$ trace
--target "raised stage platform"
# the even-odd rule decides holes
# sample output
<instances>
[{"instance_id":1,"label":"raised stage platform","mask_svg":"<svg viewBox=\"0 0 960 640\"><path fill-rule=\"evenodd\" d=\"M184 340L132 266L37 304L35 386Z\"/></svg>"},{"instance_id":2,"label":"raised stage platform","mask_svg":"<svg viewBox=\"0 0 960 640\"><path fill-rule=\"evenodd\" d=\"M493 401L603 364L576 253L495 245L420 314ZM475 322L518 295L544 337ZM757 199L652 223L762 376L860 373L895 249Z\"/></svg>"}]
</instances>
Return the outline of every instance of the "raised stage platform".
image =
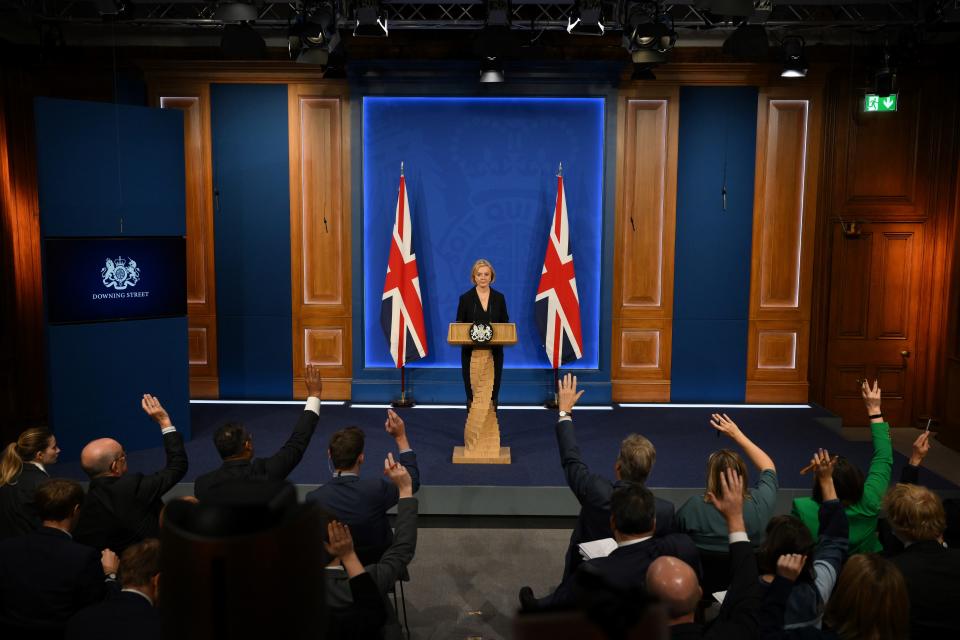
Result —
<instances>
[{"instance_id":1,"label":"raised stage platform","mask_svg":"<svg viewBox=\"0 0 960 640\"><path fill-rule=\"evenodd\" d=\"M657 448L657 461L648 483L658 495L678 503L703 491L705 462L711 451L733 445L729 438L718 437L708 423L711 412L724 411L776 461L782 487L778 502L787 511L791 498L809 494L811 477L798 474L816 448L823 447L851 458L866 471L871 455L870 442L849 440L841 435L839 418L817 406L713 405L616 405L602 407L578 406L574 413L576 431L584 461L598 472L611 474L621 438L634 431L647 436ZM498 411L503 444L512 448L512 465L453 465L450 457L454 446L462 443L465 409L461 407L422 405L401 411L421 472L421 513L428 515L569 516L577 514L578 505L566 485L561 471L554 432L556 412L537 407L503 407ZM235 403L195 401L191 405L194 439L186 444L191 468L176 494L192 493L193 478L221 464L211 439L216 427L228 421L242 421L253 434L257 455L269 455L283 444L303 408L303 403ZM394 445L383 429L387 405L327 403L322 406L319 428L303 460L289 478L305 493L332 476L325 449L331 432L349 425L362 426L367 436L365 473L380 473L382 460ZM162 447L127 453L130 470L152 471L163 465ZM920 478L928 486L947 495L960 495L960 487L926 468ZM77 462L57 465L54 475L85 479ZM907 459L895 451L893 476L895 480Z\"/></svg>"}]
</instances>

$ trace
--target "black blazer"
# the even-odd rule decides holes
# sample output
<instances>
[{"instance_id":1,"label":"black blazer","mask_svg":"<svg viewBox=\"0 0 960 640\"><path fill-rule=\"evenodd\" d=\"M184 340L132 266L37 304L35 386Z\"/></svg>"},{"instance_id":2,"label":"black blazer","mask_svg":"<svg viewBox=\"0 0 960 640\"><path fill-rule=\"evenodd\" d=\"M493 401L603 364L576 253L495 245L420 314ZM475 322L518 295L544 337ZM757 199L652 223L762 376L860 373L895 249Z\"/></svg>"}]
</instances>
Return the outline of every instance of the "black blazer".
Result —
<instances>
[{"instance_id":1,"label":"black blazer","mask_svg":"<svg viewBox=\"0 0 960 640\"><path fill-rule=\"evenodd\" d=\"M145 597L137 593L123 591L79 612L67 622L65 640L102 640L107 637L113 640L162 640L161 620L158 612Z\"/></svg>"},{"instance_id":2,"label":"black blazer","mask_svg":"<svg viewBox=\"0 0 960 640\"><path fill-rule=\"evenodd\" d=\"M108 590L100 560L100 551L73 541L69 535L57 529L42 527L36 531L0 542L0 630L30 630L43 631L62 630L67 620L79 610L102 599ZM31 636L0 634L7 638Z\"/></svg>"},{"instance_id":3,"label":"black blazer","mask_svg":"<svg viewBox=\"0 0 960 640\"><path fill-rule=\"evenodd\" d=\"M460 296L457 311L456 322L467 322L488 321L492 323L504 323L509 322L509 318L504 295L491 287L487 308L485 312L475 288L472 288Z\"/></svg>"},{"instance_id":4,"label":"black blazer","mask_svg":"<svg viewBox=\"0 0 960 640\"><path fill-rule=\"evenodd\" d=\"M910 600L911 638L955 638L960 636L960 618L956 611L960 598L960 550L944 547L935 541L925 541L912 544L890 559L899 568L905 579Z\"/></svg>"},{"instance_id":5,"label":"black blazer","mask_svg":"<svg viewBox=\"0 0 960 640\"><path fill-rule=\"evenodd\" d=\"M301 415L291 435L282 448L269 458L258 458L251 460L239 460L225 461L220 468L197 477L194 486L194 494L199 500L204 501L208 492L224 482L239 479L281 481L286 479L302 458L315 431L319 418L318 414L306 409Z\"/></svg>"},{"instance_id":6,"label":"black blazer","mask_svg":"<svg viewBox=\"0 0 960 640\"><path fill-rule=\"evenodd\" d=\"M187 471L188 464L181 433L173 432L163 436L167 462L165 468L153 474L128 473L120 477L98 477L91 480L74 534L77 541L100 550L109 548L119 554L127 547L148 538L157 537L159 532L158 518L163 505L161 497L183 478Z\"/></svg>"},{"instance_id":7,"label":"black blazer","mask_svg":"<svg viewBox=\"0 0 960 640\"><path fill-rule=\"evenodd\" d=\"M34 495L36 488L40 483L49 478L48 474L33 464L29 463L24 463L20 474L14 484L10 484L0 487L0 539L28 533L37 529L41 524L34 505Z\"/></svg>"},{"instance_id":8,"label":"black blazer","mask_svg":"<svg viewBox=\"0 0 960 640\"><path fill-rule=\"evenodd\" d=\"M565 563L564 578L568 577L582 561L578 548L579 544L588 541L612 537L612 532L609 525L610 513L610 502L614 489L628 483L624 481L614 481L592 472L583 461L575 438L573 420L560 420L555 427L562 467L569 486L582 506L572 533ZM656 523L655 536L659 537L671 532L674 518L674 505L669 501L656 498Z\"/></svg>"}]
</instances>

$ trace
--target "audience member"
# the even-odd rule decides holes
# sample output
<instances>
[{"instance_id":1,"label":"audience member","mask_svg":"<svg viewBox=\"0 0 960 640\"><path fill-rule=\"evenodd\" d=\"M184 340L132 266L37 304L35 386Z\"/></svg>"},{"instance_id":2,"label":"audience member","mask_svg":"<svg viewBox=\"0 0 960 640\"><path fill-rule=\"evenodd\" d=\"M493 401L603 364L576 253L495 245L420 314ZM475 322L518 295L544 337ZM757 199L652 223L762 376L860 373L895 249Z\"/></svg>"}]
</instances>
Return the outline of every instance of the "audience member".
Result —
<instances>
[{"instance_id":1,"label":"audience member","mask_svg":"<svg viewBox=\"0 0 960 640\"><path fill-rule=\"evenodd\" d=\"M654 445L640 434L630 434L623 441L613 466L614 480L592 472L582 459L573 428L572 412L584 391L577 391L577 378L567 373L558 384L558 406L560 413L555 429L561 463L568 485L580 504L580 511L567 549L561 583L570 577L583 560L578 547L583 542L613 537L610 527L610 499L614 490L631 482L645 484L653 467L656 457ZM675 508L671 502L656 497L656 536L664 535L671 531ZM541 600L541 606L551 606L551 599L549 595Z\"/></svg>"},{"instance_id":2,"label":"audience member","mask_svg":"<svg viewBox=\"0 0 960 640\"><path fill-rule=\"evenodd\" d=\"M909 629L908 621L910 604L903 575L891 562L876 554L862 554L852 557L845 565L824 613L822 630L811 626L784 630L784 615L793 584L806 564L806 558L798 554L788 554L777 560L777 575L766 595L760 611L760 637L764 640L775 640L786 638L845 640L902 640L908 637Z\"/></svg>"},{"instance_id":3,"label":"audience member","mask_svg":"<svg viewBox=\"0 0 960 640\"><path fill-rule=\"evenodd\" d=\"M733 468L744 480L744 517L749 537L754 544L762 543L765 534L764 529L773 512L778 488L778 478L774 462L762 449L752 442L726 414L713 414L710 424L718 432L726 435L743 450L760 473L755 488L746 490L747 468L742 458L734 451L725 448L714 452L708 458L706 470L706 493L716 495L722 491L720 479L726 469ZM678 530L689 535L700 550L723 552L728 548L726 523L720 513L710 505L705 497L691 497L678 509L676 521Z\"/></svg>"},{"instance_id":4,"label":"audience member","mask_svg":"<svg viewBox=\"0 0 960 640\"><path fill-rule=\"evenodd\" d=\"M0 539L27 533L38 528L40 523L34 503L34 493L38 484L49 477L46 467L57 462L60 451L54 435L47 428L32 428L21 433L17 441L8 445L0 460Z\"/></svg>"},{"instance_id":5,"label":"audience member","mask_svg":"<svg viewBox=\"0 0 960 640\"><path fill-rule=\"evenodd\" d=\"M312 438L319 418L320 400L322 385L319 367L309 365L306 369L305 379L308 395L305 408L288 440L279 451L268 458L254 458L254 448L252 436L242 424L234 422L228 423L217 429L214 436L214 443L223 463L219 469L201 475L195 480L194 493L199 500L207 500L209 492L225 481L241 478L248 479L284 480L300 462Z\"/></svg>"},{"instance_id":6,"label":"audience member","mask_svg":"<svg viewBox=\"0 0 960 640\"><path fill-rule=\"evenodd\" d=\"M831 459L828 451L822 449L813 455L811 463L816 475L822 498L819 513L819 540L815 548L810 532L802 522L794 516L786 515L774 517L767 526L767 537L759 552L760 570L765 583L772 583L775 578L777 561L785 555L802 555L806 561L792 589L786 606L785 625L787 629L808 626L820 627L824 606L833 590L848 548L848 523L841 503L837 498L832 475L836 459Z\"/></svg>"},{"instance_id":7,"label":"audience member","mask_svg":"<svg viewBox=\"0 0 960 640\"><path fill-rule=\"evenodd\" d=\"M335 472L332 479L307 495L306 499L317 503L326 511L349 526L361 561L365 564L376 562L391 543L394 538L385 512L397 504L400 495L396 485L383 478L360 478L360 468L364 461L365 433L358 427L352 426L338 431L331 436L328 452ZM394 438L398 451L398 460L407 470L412 479L413 493L419 489L420 481L416 455L409 444L404 422L393 410L388 410L385 431Z\"/></svg>"},{"instance_id":8,"label":"audience member","mask_svg":"<svg viewBox=\"0 0 960 640\"><path fill-rule=\"evenodd\" d=\"M35 505L42 525L35 531L0 542L0 631L3 638L60 638L68 619L79 610L104 598L108 591L116 588L117 555L108 549L101 552L72 540L71 532L77 523L84 494L80 484L70 480L52 479L41 483L35 491Z\"/></svg>"},{"instance_id":9,"label":"audience member","mask_svg":"<svg viewBox=\"0 0 960 640\"><path fill-rule=\"evenodd\" d=\"M363 568L373 580L380 595L384 598L387 617L382 633L378 628L377 638L400 639L402 635L399 621L393 608L386 599L386 594L394 588L397 581L405 573L407 565L412 561L416 549L418 501L413 496L413 484L409 472L388 453L388 459L384 461L384 473L397 488L399 497L397 507L396 530L392 544L383 554L379 561ZM339 547L351 540L349 527L332 521L328 526L329 537L328 550L335 558L328 566L325 574L326 588L326 600L335 618L350 610L356 601L352 592L352 579L357 573L351 573L348 565L354 561L356 554L351 554L352 542L349 549Z\"/></svg>"},{"instance_id":10,"label":"audience member","mask_svg":"<svg viewBox=\"0 0 960 640\"><path fill-rule=\"evenodd\" d=\"M757 612L759 608L762 594L758 580L758 570L753 548L745 529L743 478L734 468L727 468L720 476L718 494L708 493L708 499L723 517L728 531L731 572L730 583L717 617L707 628L695 621L695 613L703 594L694 570L687 562L671 556L662 556L653 561L647 572L646 585L650 594L657 597L666 607L671 640L703 638L736 640L755 637L758 630Z\"/></svg>"},{"instance_id":11,"label":"audience member","mask_svg":"<svg viewBox=\"0 0 960 640\"><path fill-rule=\"evenodd\" d=\"M161 497L186 475L188 464L182 437L175 429L166 411L155 397L145 393L141 403L142 408L161 428L166 456L166 467L152 474L128 473L125 450L116 440L105 438L92 441L81 451L81 466L90 478L89 493L84 503L75 532L76 539L97 549L109 548L121 551L135 543L158 535L158 517L163 505Z\"/></svg>"},{"instance_id":12,"label":"audience member","mask_svg":"<svg viewBox=\"0 0 960 640\"><path fill-rule=\"evenodd\" d=\"M119 567L121 591L102 602L80 611L67 622L65 640L101 640L108 629L111 640L160 640L162 636L160 616L155 608L157 603L160 573L160 544L158 539L149 539L126 548L122 555Z\"/></svg>"},{"instance_id":13,"label":"audience member","mask_svg":"<svg viewBox=\"0 0 960 640\"><path fill-rule=\"evenodd\" d=\"M861 390L866 410L870 419L874 454L865 480L861 470L846 458L840 456L833 470L833 479L838 497L844 507L849 523L850 554L879 552L882 548L877 533L877 523L882 499L890 481L892 470L892 446L888 423L884 421L881 411L881 392L876 381L871 385L864 380ZM813 536L817 537L819 505L822 501L819 482L814 483L812 498L798 498L793 501L793 513L809 528Z\"/></svg>"},{"instance_id":14,"label":"audience member","mask_svg":"<svg viewBox=\"0 0 960 640\"><path fill-rule=\"evenodd\" d=\"M944 547L943 534L946 527L946 517L940 498L926 487L909 484L896 484L884 498L883 507L895 536L903 542L905 549L891 558L903 575L911 602L910 615L911 637L916 638L960 638L960 617L956 608L960 601L960 550Z\"/></svg>"},{"instance_id":15,"label":"audience member","mask_svg":"<svg viewBox=\"0 0 960 640\"><path fill-rule=\"evenodd\" d=\"M613 490L610 502L611 513L610 526L617 546L609 556L594 558L583 563L578 571L587 569L597 573L604 583L617 590L625 592L634 589L642 589L648 567L658 557L668 555L677 557L691 565L699 572L699 559L697 550L687 535L674 533L654 537L656 522L655 498L649 489L638 483L628 483ZM553 594L539 601L535 599L529 587L521 588L520 601L524 611L533 611L546 608L562 608L572 606L575 602L574 588L576 573L559 585Z\"/></svg>"}]
</instances>

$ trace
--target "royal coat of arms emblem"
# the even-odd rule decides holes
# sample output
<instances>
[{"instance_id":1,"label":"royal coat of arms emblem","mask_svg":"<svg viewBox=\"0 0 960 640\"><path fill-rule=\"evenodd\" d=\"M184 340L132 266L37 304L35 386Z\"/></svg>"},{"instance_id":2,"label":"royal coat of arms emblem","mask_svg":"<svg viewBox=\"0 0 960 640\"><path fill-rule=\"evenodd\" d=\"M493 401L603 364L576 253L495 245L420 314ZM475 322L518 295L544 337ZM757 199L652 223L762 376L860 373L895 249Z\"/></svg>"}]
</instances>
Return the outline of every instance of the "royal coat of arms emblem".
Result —
<instances>
[{"instance_id":1,"label":"royal coat of arms emblem","mask_svg":"<svg viewBox=\"0 0 960 640\"><path fill-rule=\"evenodd\" d=\"M102 282L105 287L120 290L136 286L140 278L140 271L135 260L118 257L115 261L109 258L105 259L105 266L101 271Z\"/></svg>"}]
</instances>

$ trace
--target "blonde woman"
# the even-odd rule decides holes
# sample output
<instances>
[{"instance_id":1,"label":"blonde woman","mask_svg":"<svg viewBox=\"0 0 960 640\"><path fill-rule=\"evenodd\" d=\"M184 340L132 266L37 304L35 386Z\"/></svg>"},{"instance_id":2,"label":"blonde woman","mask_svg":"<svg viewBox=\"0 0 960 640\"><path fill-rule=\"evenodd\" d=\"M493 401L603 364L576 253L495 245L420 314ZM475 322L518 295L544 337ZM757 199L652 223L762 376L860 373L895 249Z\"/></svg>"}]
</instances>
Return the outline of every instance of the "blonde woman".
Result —
<instances>
[{"instance_id":1,"label":"blonde woman","mask_svg":"<svg viewBox=\"0 0 960 640\"><path fill-rule=\"evenodd\" d=\"M478 259L474 264L471 271L471 279L474 286L460 297L457 311L456 322L481 323L505 323L509 321L505 298L502 293L493 289L490 285L495 281L496 275L492 265L487 259ZM493 405L497 407L503 364L503 347L491 347L494 364L494 384L492 397ZM462 372L468 407L472 401L472 390L470 380L470 362L474 347L464 346L461 353Z\"/></svg>"},{"instance_id":2,"label":"blonde woman","mask_svg":"<svg viewBox=\"0 0 960 640\"><path fill-rule=\"evenodd\" d=\"M21 433L17 441L9 444L5 449L0 460L0 539L28 533L40 526L34 505L34 493L37 486L49 477L47 466L56 463L60 452L53 434L47 428L32 428Z\"/></svg>"}]
</instances>

